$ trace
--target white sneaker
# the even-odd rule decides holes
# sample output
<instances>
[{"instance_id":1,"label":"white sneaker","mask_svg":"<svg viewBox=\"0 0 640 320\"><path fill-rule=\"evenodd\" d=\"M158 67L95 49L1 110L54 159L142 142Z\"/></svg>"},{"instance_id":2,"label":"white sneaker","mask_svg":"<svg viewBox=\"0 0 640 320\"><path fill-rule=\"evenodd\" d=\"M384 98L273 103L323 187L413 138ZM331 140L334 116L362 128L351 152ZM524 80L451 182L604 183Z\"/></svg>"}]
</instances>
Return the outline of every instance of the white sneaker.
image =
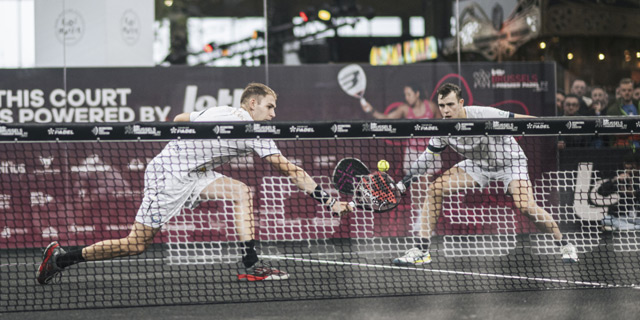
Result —
<instances>
[{"instance_id":1,"label":"white sneaker","mask_svg":"<svg viewBox=\"0 0 640 320\"><path fill-rule=\"evenodd\" d=\"M566 262L575 263L579 261L576 247L572 244L568 244L564 246L563 245L561 252L563 261Z\"/></svg>"},{"instance_id":2,"label":"white sneaker","mask_svg":"<svg viewBox=\"0 0 640 320\"><path fill-rule=\"evenodd\" d=\"M423 251L418 248L413 248L405 252L404 256L397 258L393 260L393 264L398 265L418 265L429 264L432 260L429 251Z\"/></svg>"}]
</instances>

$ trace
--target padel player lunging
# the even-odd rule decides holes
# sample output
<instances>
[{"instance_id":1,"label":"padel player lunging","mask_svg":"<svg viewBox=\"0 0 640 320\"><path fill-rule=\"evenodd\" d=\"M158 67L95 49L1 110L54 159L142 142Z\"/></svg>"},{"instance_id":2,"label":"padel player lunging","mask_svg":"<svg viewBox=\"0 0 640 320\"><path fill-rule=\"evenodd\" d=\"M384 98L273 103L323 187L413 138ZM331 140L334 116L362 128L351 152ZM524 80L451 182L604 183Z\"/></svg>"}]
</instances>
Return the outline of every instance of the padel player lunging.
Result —
<instances>
[{"instance_id":1,"label":"padel player lunging","mask_svg":"<svg viewBox=\"0 0 640 320\"><path fill-rule=\"evenodd\" d=\"M213 140L173 140L148 165L145 172L144 196L130 234L124 238L103 241L74 251L66 252L55 241L45 249L42 262L37 273L37 281L41 284L46 284L65 268L80 262L109 259L140 254L146 250L161 227L180 212L185 204L193 204L195 199L215 199L232 201L236 230L243 247L242 263L245 269L238 274L238 278L251 281L288 279L289 275L285 272L268 266L259 260L255 247L254 235L253 202L249 188L243 183L212 170L236 158L256 154L271 164L274 169L289 177L296 186L321 203L328 206L333 213L342 215L352 210L346 202L337 201L327 193L301 168L293 164L281 154L273 140L267 139ZM215 107L198 112L179 114L175 121L220 122L270 120L275 117L276 95L272 89L260 83L251 83L245 89L241 97L241 108Z\"/></svg>"},{"instance_id":2,"label":"padel player lunging","mask_svg":"<svg viewBox=\"0 0 640 320\"><path fill-rule=\"evenodd\" d=\"M578 262L576 247L565 240L552 216L536 204L528 174L526 155L512 136L482 136L478 137L431 137L428 147L410 167L410 171L397 186L401 191L405 191L417 175L426 173L435 174L441 167L440 153L448 146L466 158L445 172L431 183L427 192L427 199L420 212L421 240L418 246L407 251L404 256L394 259L394 265L416 265L431 263L429 248L431 232L435 227L442 210L443 198L464 189L486 186L492 179L504 183L505 190L512 196L515 205L519 211L533 221L539 230L553 235L556 245L561 246L562 260L569 262ZM437 92L439 110L445 119L486 118L531 118L531 116L511 113L491 107L468 106L464 107L460 88L453 84L448 83L441 86Z\"/></svg>"}]
</instances>

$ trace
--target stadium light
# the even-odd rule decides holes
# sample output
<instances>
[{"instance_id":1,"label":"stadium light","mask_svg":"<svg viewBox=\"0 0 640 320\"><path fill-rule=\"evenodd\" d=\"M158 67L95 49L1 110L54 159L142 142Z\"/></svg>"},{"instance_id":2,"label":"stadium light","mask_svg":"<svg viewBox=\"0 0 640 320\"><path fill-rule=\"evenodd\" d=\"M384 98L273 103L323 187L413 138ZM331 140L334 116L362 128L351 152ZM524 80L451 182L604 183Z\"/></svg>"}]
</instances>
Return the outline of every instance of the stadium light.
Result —
<instances>
[{"instance_id":1,"label":"stadium light","mask_svg":"<svg viewBox=\"0 0 640 320\"><path fill-rule=\"evenodd\" d=\"M328 21L332 18L330 17L332 16L330 11L323 9L318 11L318 18L323 21Z\"/></svg>"},{"instance_id":2,"label":"stadium light","mask_svg":"<svg viewBox=\"0 0 640 320\"><path fill-rule=\"evenodd\" d=\"M571 52L567 54L567 58L568 60L572 60L574 57L573 52L572 54Z\"/></svg>"},{"instance_id":3,"label":"stadium light","mask_svg":"<svg viewBox=\"0 0 640 320\"><path fill-rule=\"evenodd\" d=\"M546 43L543 41L539 43L540 50L541 49L545 49L546 47Z\"/></svg>"},{"instance_id":4,"label":"stadium light","mask_svg":"<svg viewBox=\"0 0 640 320\"><path fill-rule=\"evenodd\" d=\"M300 17L302 18L303 22L308 22L309 20L309 19L307 15L304 11L300 11L299 14Z\"/></svg>"},{"instance_id":5,"label":"stadium light","mask_svg":"<svg viewBox=\"0 0 640 320\"><path fill-rule=\"evenodd\" d=\"M598 56L598 58L600 61L605 60L605 55L603 53L599 53Z\"/></svg>"}]
</instances>

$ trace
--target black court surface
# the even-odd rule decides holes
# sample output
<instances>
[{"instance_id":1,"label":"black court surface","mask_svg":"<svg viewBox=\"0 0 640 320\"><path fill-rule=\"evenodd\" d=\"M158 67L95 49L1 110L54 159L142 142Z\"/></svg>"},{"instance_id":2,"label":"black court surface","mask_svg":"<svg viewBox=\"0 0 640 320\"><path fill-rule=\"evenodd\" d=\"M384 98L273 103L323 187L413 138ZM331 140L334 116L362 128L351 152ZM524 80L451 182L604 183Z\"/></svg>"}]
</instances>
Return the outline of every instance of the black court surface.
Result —
<instances>
[{"instance_id":1,"label":"black court surface","mask_svg":"<svg viewBox=\"0 0 640 320\"><path fill-rule=\"evenodd\" d=\"M146 319L225 319L234 320L293 319L308 320L345 319L368 320L397 319L421 320L428 319L484 319L507 320L518 319L527 320L572 319L589 320L612 319L638 319L638 306L637 302L640 298L640 290L625 288L615 289L585 289L461 294L426 295L393 297L358 298L240 303L123 308L5 313L0 313L0 320L15 320L49 318L60 318L68 320Z\"/></svg>"},{"instance_id":2,"label":"black court surface","mask_svg":"<svg viewBox=\"0 0 640 320\"><path fill-rule=\"evenodd\" d=\"M493 295L483 296L478 293L491 293L509 298L512 291L532 291L529 295L540 299L556 292L567 292L563 299L575 294L577 302L585 290L596 296L620 295L624 292L637 296L636 286L639 278L637 252L615 252L611 234L605 234L599 244L580 254L580 262L572 264L563 262L559 255L532 255L527 235L518 236L518 247L511 255L491 257L442 257L440 245L436 242L433 246L433 263L423 266L393 266L390 261L399 253L370 252L360 243L354 245L353 240L337 240L333 243L316 246L303 242L264 243L262 250L279 254L262 254L264 260L292 274L289 280L253 282L239 281L236 276L239 263L217 263L194 265L178 265L166 263L166 253L163 246L157 246L140 256L108 261L85 263L68 268L55 283L43 286L36 283L35 274L41 253L35 250L5 251L0 259L0 314L12 316L14 311L32 311L212 304L211 308L251 308L246 303L257 306L272 306L266 302L288 301L281 311L286 314L286 308L301 309L297 306L336 304L336 308L345 308L340 301L349 298L356 305L363 305L370 301L396 301L400 304L416 301L475 299L495 299ZM454 309L462 307L456 303L447 302ZM333 246L334 252L327 253L326 246ZM375 243L371 243L372 248L381 248ZM521 307L526 308L526 302L520 302ZM205 310L202 305L193 310Z\"/></svg>"}]
</instances>

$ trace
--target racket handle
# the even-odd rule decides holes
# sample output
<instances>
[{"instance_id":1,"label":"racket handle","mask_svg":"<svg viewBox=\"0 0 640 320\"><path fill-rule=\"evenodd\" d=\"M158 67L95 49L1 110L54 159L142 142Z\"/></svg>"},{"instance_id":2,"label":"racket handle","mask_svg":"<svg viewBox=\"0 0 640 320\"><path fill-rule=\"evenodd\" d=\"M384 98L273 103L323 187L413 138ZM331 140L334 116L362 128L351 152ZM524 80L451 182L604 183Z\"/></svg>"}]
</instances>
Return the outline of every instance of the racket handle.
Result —
<instances>
[{"instance_id":1,"label":"racket handle","mask_svg":"<svg viewBox=\"0 0 640 320\"><path fill-rule=\"evenodd\" d=\"M363 107L366 107L367 106L367 102L365 98L364 97L360 97L360 102Z\"/></svg>"}]
</instances>

